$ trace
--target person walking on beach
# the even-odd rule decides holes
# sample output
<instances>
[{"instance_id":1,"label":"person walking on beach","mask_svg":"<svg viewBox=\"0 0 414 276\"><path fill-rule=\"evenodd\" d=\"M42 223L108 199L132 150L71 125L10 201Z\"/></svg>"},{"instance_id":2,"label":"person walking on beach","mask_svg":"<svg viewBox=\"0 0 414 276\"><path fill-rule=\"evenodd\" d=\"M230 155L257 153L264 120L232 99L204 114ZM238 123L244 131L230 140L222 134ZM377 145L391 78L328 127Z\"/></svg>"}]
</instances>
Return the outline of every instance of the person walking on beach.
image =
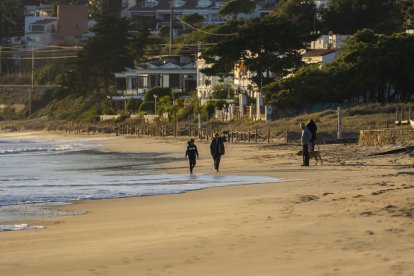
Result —
<instances>
[{"instance_id":1,"label":"person walking on beach","mask_svg":"<svg viewBox=\"0 0 414 276\"><path fill-rule=\"evenodd\" d=\"M309 166L309 145L312 138L312 134L306 126L304 122L300 123L300 126L302 130L301 140L302 148L303 163L302 166Z\"/></svg>"},{"instance_id":2,"label":"person walking on beach","mask_svg":"<svg viewBox=\"0 0 414 276\"><path fill-rule=\"evenodd\" d=\"M185 157L186 159L188 155L190 171L191 175L193 172L193 168L195 167L196 163L196 158L199 158L197 147L194 143L194 139L190 139L188 142L188 143Z\"/></svg>"},{"instance_id":3,"label":"person walking on beach","mask_svg":"<svg viewBox=\"0 0 414 276\"><path fill-rule=\"evenodd\" d=\"M216 132L215 134L214 132L214 137L211 143L210 147L210 151L214 161L214 165L216 172L218 172L221 158L222 154L223 156L225 152L224 144L222 138L218 135L220 134Z\"/></svg>"},{"instance_id":4,"label":"person walking on beach","mask_svg":"<svg viewBox=\"0 0 414 276\"><path fill-rule=\"evenodd\" d=\"M307 124L306 126L310 132L311 132L312 136L311 140L309 144L309 152L313 152L315 147L316 134L317 130L317 126L314 120L312 119L310 119Z\"/></svg>"}]
</instances>

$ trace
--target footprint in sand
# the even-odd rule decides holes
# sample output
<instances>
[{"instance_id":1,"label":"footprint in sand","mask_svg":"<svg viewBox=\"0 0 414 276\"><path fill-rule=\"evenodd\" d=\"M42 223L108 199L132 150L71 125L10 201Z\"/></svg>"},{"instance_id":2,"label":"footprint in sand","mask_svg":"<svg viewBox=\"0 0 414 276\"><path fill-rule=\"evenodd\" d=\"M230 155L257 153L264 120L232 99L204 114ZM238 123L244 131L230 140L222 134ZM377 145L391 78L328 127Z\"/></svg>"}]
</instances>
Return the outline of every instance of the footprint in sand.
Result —
<instances>
[{"instance_id":1,"label":"footprint in sand","mask_svg":"<svg viewBox=\"0 0 414 276\"><path fill-rule=\"evenodd\" d=\"M370 211L366 211L359 214L362 216L369 217L369 216L373 216L374 214L374 213Z\"/></svg>"},{"instance_id":2,"label":"footprint in sand","mask_svg":"<svg viewBox=\"0 0 414 276\"><path fill-rule=\"evenodd\" d=\"M298 203L308 202L312 201L319 200L319 197L312 195L301 195L299 196L300 202L295 202Z\"/></svg>"}]
</instances>

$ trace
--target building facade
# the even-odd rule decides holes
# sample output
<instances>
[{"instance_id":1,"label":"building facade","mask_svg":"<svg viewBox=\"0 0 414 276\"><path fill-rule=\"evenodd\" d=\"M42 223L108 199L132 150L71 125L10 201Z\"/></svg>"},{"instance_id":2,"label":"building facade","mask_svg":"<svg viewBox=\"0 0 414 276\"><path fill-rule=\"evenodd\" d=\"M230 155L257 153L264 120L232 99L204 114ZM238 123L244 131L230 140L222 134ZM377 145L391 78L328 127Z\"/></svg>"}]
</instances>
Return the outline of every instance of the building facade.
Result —
<instances>
[{"instance_id":1,"label":"building facade","mask_svg":"<svg viewBox=\"0 0 414 276\"><path fill-rule=\"evenodd\" d=\"M351 35L343 35L330 33L327 35L322 35L316 40L311 42L310 47L310 49L339 49L343 47L346 41L350 36Z\"/></svg>"},{"instance_id":2,"label":"building facade","mask_svg":"<svg viewBox=\"0 0 414 276\"><path fill-rule=\"evenodd\" d=\"M153 32L157 33L162 27L170 24L170 19L171 13L173 13L174 19L175 33L178 33L179 20L187 15L196 14L202 15L204 18L203 24L206 25L225 23L230 18L220 16L218 13L219 9L225 5L230 0L174 0L172 9L171 10L170 0L145 0L136 2L138 3L133 7L128 9L127 16L136 21L146 22ZM256 9L252 14L240 14L240 17L249 18L259 17L270 13L276 7L276 0L263 0L257 2Z\"/></svg>"},{"instance_id":3,"label":"building facade","mask_svg":"<svg viewBox=\"0 0 414 276\"><path fill-rule=\"evenodd\" d=\"M159 57L161 59L137 65L132 69L127 68L126 71L115 73L116 85L117 94L124 97L143 97L146 91L156 87L170 88L177 93L186 93L196 90L196 77L197 75L196 64L188 58L184 58L179 56L169 56L165 57Z\"/></svg>"},{"instance_id":4,"label":"building facade","mask_svg":"<svg viewBox=\"0 0 414 276\"><path fill-rule=\"evenodd\" d=\"M83 34L88 32L88 10L87 6L77 5L57 5L57 11L58 33L59 37L79 37Z\"/></svg>"},{"instance_id":5,"label":"building facade","mask_svg":"<svg viewBox=\"0 0 414 276\"><path fill-rule=\"evenodd\" d=\"M87 6L77 5L57 5L57 17L52 16L52 5L40 5L35 8L32 6L26 6L25 9L26 14L25 19L25 39L28 44L34 43L40 47L46 45L54 44L58 39L69 37L81 38L82 35L88 33L89 26L88 25L88 10Z\"/></svg>"},{"instance_id":6,"label":"building facade","mask_svg":"<svg viewBox=\"0 0 414 276\"><path fill-rule=\"evenodd\" d=\"M322 66L328 63L333 61L336 57L338 53L339 52L335 49L317 49L313 50L310 50L306 52L306 53L302 55L302 61L308 64L319 64Z\"/></svg>"}]
</instances>

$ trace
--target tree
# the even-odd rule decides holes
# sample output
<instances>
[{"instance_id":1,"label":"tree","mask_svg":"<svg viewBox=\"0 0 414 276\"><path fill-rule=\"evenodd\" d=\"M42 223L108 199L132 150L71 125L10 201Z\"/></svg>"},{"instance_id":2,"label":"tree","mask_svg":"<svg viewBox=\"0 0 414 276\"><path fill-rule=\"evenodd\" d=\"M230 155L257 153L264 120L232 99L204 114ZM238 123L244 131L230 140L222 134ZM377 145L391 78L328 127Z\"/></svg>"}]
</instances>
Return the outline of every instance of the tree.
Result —
<instances>
[{"instance_id":1,"label":"tree","mask_svg":"<svg viewBox=\"0 0 414 276\"><path fill-rule=\"evenodd\" d=\"M23 16L24 15L23 10L23 4L21 0L0 0L0 40L8 37L20 35L22 34L24 29L23 24L24 19Z\"/></svg>"},{"instance_id":2,"label":"tree","mask_svg":"<svg viewBox=\"0 0 414 276\"><path fill-rule=\"evenodd\" d=\"M123 0L88 0L88 7L92 18L96 18L100 16L106 15L113 16L119 16L121 11L122 1Z\"/></svg>"},{"instance_id":3,"label":"tree","mask_svg":"<svg viewBox=\"0 0 414 276\"><path fill-rule=\"evenodd\" d=\"M316 17L316 7L313 0L283 0L279 2L278 8L274 12L275 15L283 17L289 19L294 22L298 25L302 25L302 27L307 28L315 33L320 27L320 23Z\"/></svg>"},{"instance_id":4,"label":"tree","mask_svg":"<svg viewBox=\"0 0 414 276\"><path fill-rule=\"evenodd\" d=\"M255 11L256 7L256 2L252 0L232 0L228 2L224 5L224 6L220 8L219 13L219 15L224 16L231 16L233 19L237 19L240 13L249 14Z\"/></svg>"},{"instance_id":5,"label":"tree","mask_svg":"<svg viewBox=\"0 0 414 276\"><path fill-rule=\"evenodd\" d=\"M113 73L122 70L126 67L132 66L132 59L128 50L128 46L131 40L128 31L129 23L128 19L113 16L97 17L97 23L92 30L96 34L87 43L83 49L79 52L77 60L71 70L64 86L68 89L75 93L80 93L84 94L94 92L99 94L102 88L107 96L108 95L110 86L114 80Z\"/></svg>"},{"instance_id":6,"label":"tree","mask_svg":"<svg viewBox=\"0 0 414 276\"><path fill-rule=\"evenodd\" d=\"M203 70L207 75L216 75L224 77L230 75L234 65L242 60L249 70L256 74L252 79L259 87L271 82L274 78L278 79L284 76L302 64L301 57L298 50L305 48L307 43L313 40L316 36L311 34L312 26L300 24L298 18L293 19L275 14L251 20L240 26L237 32L223 40L205 52L202 56L207 62L212 64L211 68Z\"/></svg>"},{"instance_id":7,"label":"tree","mask_svg":"<svg viewBox=\"0 0 414 276\"><path fill-rule=\"evenodd\" d=\"M168 96L172 96L172 91L170 88L158 87L154 87L145 93L144 97L144 101L154 101L154 95L160 98L163 97Z\"/></svg>"},{"instance_id":8,"label":"tree","mask_svg":"<svg viewBox=\"0 0 414 276\"><path fill-rule=\"evenodd\" d=\"M325 31L333 31L334 33L345 34L353 34L359 30L366 28L371 29L378 33L383 33L388 34L402 30L403 20L404 16L403 11L403 5L401 0L331 0L326 9L322 11L322 15L325 27Z\"/></svg>"},{"instance_id":9,"label":"tree","mask_svg":"<svg viewBox=\"0 0 414 276\"><path fill-rule=\"evenodd\" d=\"M153 36L152 37L148 28L144 23L137 24L136 34L133 35L128 47L131 55L135 63L139 63L144 61L147 56L153 52L159 53L161 50L161 45L165 42L161 38Z\"/></svg>"},{"instance_id":10,"label":"tree","mask_svg":"<svg viewBox=\"0 0 414 276\"><path fill-rule=\"evenodd\" d=\"M368 29L364 29L351 37L335 61L321 68L314 66L307 66L299 70L291 77L274 82L264 88L266 99L280 108L308 109L316 103L339 102L347 101L360 103L360 101L381 103L401 101L408 101L414 97L414 57L414 37L404 33L389 35L379 35Z\"/></svg>"},{"instance_id":11,"label":"tree","mask_svg":"<svg viewBox=\"0 0 414 276\"><path fill-rule=\"evenodd\" d=\"M186 23L192 26L197 27L201 27L204 20L205 20L204 16L197 13L193 13L193 14L186 15L182 20Z\"/></svg>"}]
</instances>

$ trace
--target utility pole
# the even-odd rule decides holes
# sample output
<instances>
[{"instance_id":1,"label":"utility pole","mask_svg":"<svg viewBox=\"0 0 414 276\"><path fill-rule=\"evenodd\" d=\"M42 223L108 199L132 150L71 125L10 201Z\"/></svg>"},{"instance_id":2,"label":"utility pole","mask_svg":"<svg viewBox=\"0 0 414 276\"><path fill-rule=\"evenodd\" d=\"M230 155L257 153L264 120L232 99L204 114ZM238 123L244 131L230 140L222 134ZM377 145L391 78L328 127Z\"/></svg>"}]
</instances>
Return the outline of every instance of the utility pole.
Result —
<instances>
[{"instance_id":1,"label":"utility pole","mask_svg":"<svg viewBox=\"0 0 414 276\"><path fill-rule=\"evenodd\" d=\"M31 119L32 103L32 95L34 87L34 43L32 43L32 62L31 79L31 88L29 94L29 119Z\"/></svg>"},{"instance_id":2,"label":"utility pole","mask_svg":"<svg viewBox=\"0 0 414 276\"><path fill-rule=\"evenodd\" d=\"M2 46L0 46L0 77L2 74Z\"/></svg>"},{"instance_id":3,"label":"utility pole","mask_svg":"<svg viewBox=\"0 0 414 276\"><path fill-rule=\"evenodd\" d=\"M173 0L171 0L170 3L170 25L169 42L169 54L171 57L172 53L172 48L173 30L173 25L174 9L174 5Z\"/></svg>"}]
</instances>

